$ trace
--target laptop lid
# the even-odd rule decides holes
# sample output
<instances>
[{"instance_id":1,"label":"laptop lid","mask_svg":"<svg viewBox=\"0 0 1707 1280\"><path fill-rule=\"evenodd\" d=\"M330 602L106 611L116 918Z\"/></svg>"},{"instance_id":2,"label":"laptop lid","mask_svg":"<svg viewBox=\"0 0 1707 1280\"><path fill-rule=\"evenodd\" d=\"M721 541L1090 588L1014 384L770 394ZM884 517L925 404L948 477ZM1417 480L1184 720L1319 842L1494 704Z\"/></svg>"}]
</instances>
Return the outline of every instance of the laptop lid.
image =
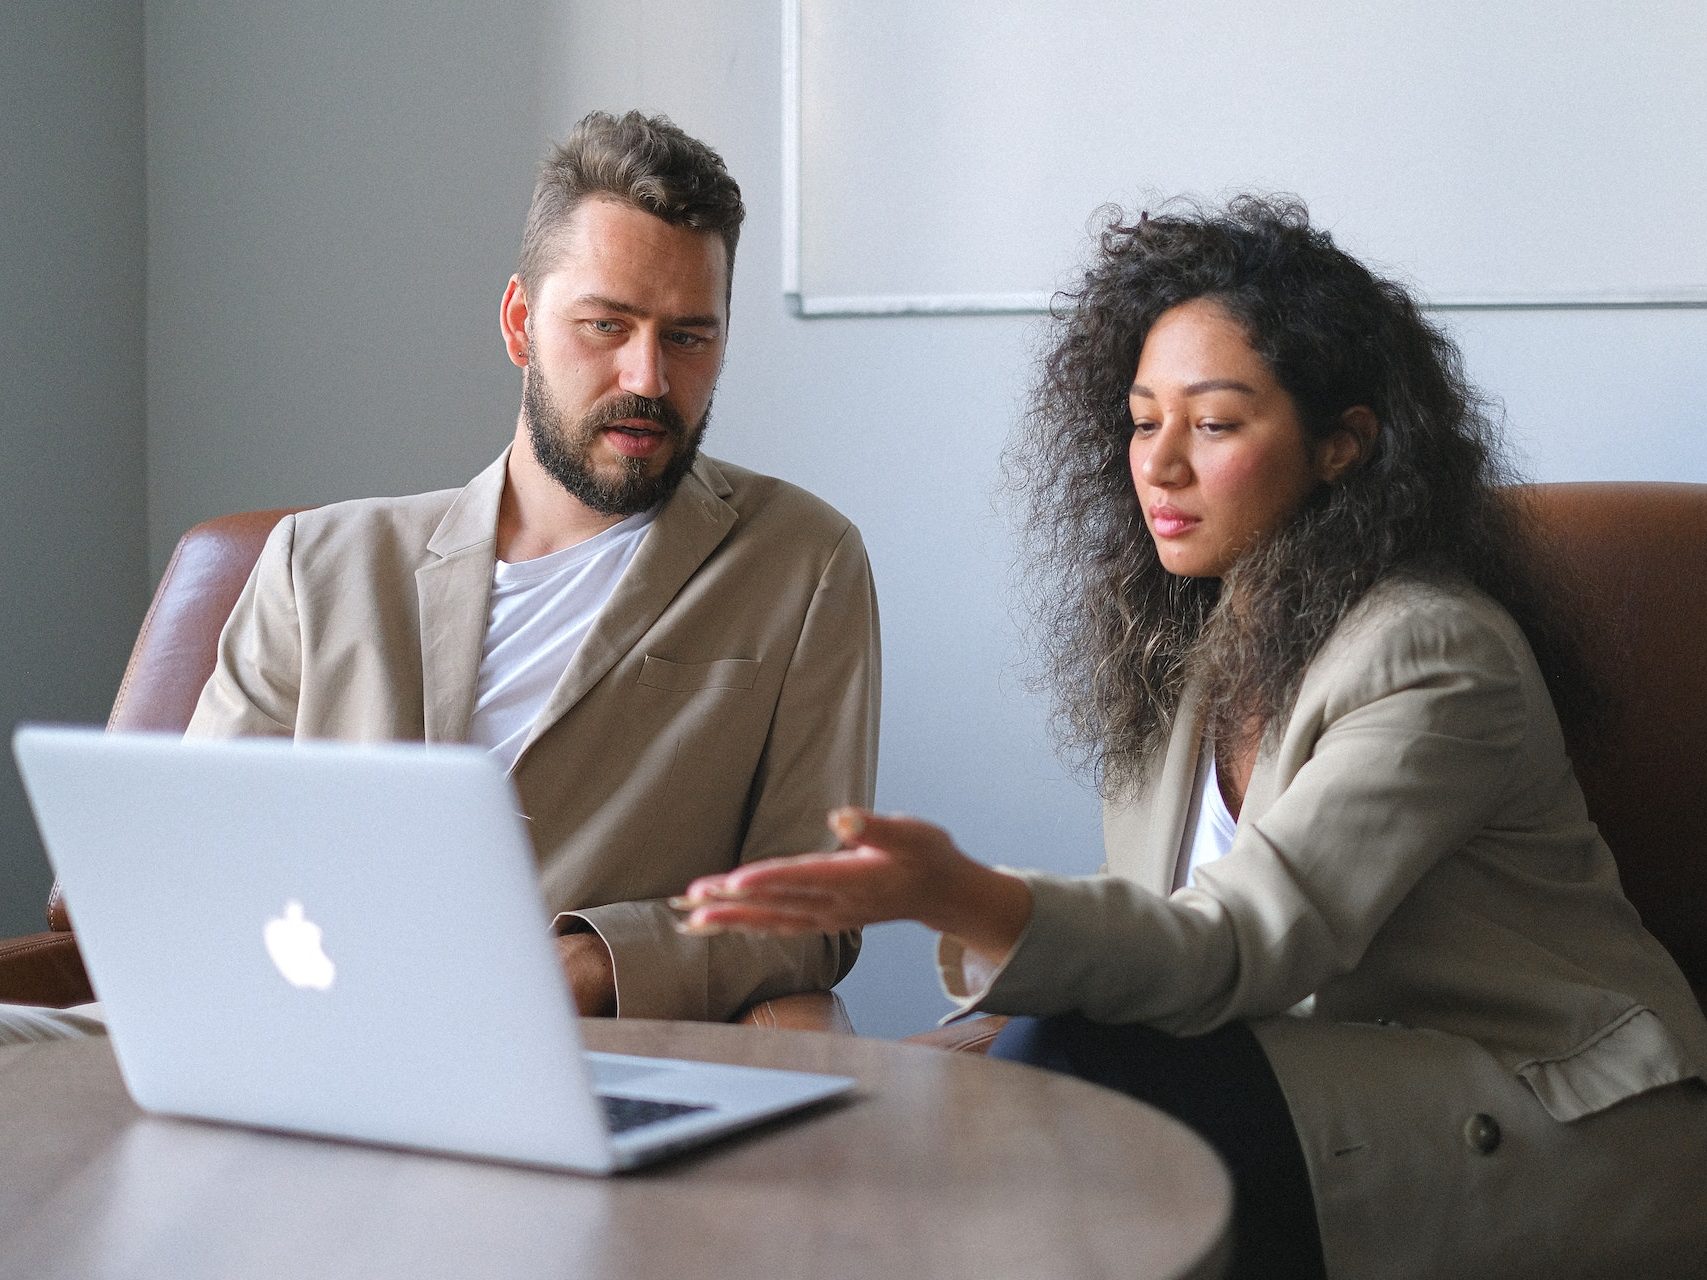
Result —
<instances>
[{"instance_id":1,"label":"laptop lid","mask_svg":"<svg viewBox=\"0 0 1707 1280\"><path fill-rule=\"evenodd\" d=\"M575 1012L552 941L526 825L507 775L483 750L465 746L216 741L25 725L13 745L50 859L61 880L126 1085L141 1108L177 1115L603 1173L846 1090L845 1078L645 1060L601 1063L582 1053ZM679 1077L691 1111L614 1137L591 1079L595 1069L620 1076L615 1093Z\"/></svg>"}]
</instances>

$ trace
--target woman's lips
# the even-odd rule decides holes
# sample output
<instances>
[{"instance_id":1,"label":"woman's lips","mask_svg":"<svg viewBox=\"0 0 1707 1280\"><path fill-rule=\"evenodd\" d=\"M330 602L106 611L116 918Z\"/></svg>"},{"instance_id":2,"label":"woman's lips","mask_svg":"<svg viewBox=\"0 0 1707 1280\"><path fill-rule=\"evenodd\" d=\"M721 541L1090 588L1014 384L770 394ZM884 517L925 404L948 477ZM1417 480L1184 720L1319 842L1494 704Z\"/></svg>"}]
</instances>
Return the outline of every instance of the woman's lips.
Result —
<instances>
[{"instance_id":1,"label":"woman's lips","mask_svg":"<svg viewBox=\"0 0 1707 1280\"><path fill-rule=\"evenodd\" d=\"M1172 508L1160 508L1150 511L1150 525L1155 536L1167 538L1176 537L1188 531L1201 522L1199 517L1191 516Z\"/></svg>"}]
</instances>

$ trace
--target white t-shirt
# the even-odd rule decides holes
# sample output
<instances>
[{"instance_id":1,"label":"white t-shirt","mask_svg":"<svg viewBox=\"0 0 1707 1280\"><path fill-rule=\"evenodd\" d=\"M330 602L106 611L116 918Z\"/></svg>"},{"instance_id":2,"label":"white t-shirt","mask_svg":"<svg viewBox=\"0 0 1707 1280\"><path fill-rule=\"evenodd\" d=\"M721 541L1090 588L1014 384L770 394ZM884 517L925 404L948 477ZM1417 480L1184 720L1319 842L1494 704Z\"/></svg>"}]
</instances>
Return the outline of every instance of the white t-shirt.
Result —
<instances>
[{"instance_id":1,"label":"white t-shirt","mask_svg":"<svg viewBox=\"0 0 1707 1280\"><path fill-rule=\"evenodd\" d=\"M496 561L473 714L469 726L469 742L488 748L506 769L513 766L541 710L635 555L656 513L655 509L629 517L582 543L521 563Z\"/></svg>"},{"instance_id":2,"label":"white t-shirt","mask_svg":"<svg viewBox=\"0 0 1707 1280\"><path fill-rule=\"evenodd\" d=\"M1220 789L1213 745L1206 742L1202 748L1195 790L1183 833L1181 852L1174 885L1176 889L1189 884L1196 869L1225 855L1231 847L1236 831L1236 820L1226 805Z\"/></svg>"}]
</instances>

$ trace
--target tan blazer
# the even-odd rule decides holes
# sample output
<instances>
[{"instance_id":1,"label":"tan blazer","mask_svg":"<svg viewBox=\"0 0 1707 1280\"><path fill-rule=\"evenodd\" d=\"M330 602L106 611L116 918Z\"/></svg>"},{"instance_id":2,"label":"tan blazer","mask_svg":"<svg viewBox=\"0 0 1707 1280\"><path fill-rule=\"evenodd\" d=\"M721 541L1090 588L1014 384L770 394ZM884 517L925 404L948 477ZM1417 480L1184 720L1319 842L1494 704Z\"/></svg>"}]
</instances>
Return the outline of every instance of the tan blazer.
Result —
<instances>
[{"instance_id":1,"label":"tan blazer","mask_svg":"<svg viewBox=\"0 0 1707 1280\"><path fill-rule=\"evenodd\" d=\"M548 702L512 772L532 831L547 906L582 917L610 944L622 1016L724 1020L752 999L832 986L854 962L859 936L780 940L682 937L664 900L695 877L763 857L825 846L827 809L872 800L878 728L879 654L876 602L859 531L829 506L790 484L702 457L663 510ZM507 453L461 490L336 504L287 517L274 531L221 637L218 662L188 732L212 736L267 734L348 740L462 741L473 711Z\"/></svg>"},{"instance_id":2,"label":"tan blazer","mask_svg":"<svg viewBox=\"0 0 1707 1280\"><path fill-rule=\"evenodd\" d=\"M1330 1271L1334 1275L1605 1275L1643 1259L1629 1274L1673 1275L1707 1243L1707 1090L1707 1024L1684 978L1621 894L1612 856L1587 816L1549 696L1521 631L1498 605L1474 592L1396 580L1379 586L1331 638L1307 673L1288 721L1259 754L1228 855L1197 870L1194 885L1172 893L1203 730L1190 697L1147 784L1105 809L1106 874L1085 879L1029 874L1036 907L1027 933L987 988L964 1002L994 1012L1041 1014L1076 1010L1105 1023L1141 1022L1186 1035L1249 1019L1286 1093L1310 1166ZM958 970L958 955L944 947L945 980Z\"/></svg>"}]
</instances>

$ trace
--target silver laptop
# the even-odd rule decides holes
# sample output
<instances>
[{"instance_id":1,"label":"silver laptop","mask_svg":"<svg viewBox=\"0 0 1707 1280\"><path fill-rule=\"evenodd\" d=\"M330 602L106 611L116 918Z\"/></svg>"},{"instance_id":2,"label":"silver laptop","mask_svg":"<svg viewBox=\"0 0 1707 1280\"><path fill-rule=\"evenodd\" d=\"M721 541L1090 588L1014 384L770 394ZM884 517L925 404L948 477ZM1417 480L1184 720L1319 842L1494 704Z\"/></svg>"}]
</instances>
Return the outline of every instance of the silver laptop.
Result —
<instances>
[{"instance_id":1,"label":"silver laptop","mask_svg":"<svg viewBox=\"0 0 1707 1280\"><path fill-rule=\"evenodd\" d=\"M529 839L509 778L477 747L184 740L174 737L27 725L14 734L14 749L51 861L61 880L125 1083L139 1107L160 1113L595 1173L629 1168L847 1091L854 1081L840 1077L582 1052L575 1011L551 938Z\"/></svg>"}]
</instances>

